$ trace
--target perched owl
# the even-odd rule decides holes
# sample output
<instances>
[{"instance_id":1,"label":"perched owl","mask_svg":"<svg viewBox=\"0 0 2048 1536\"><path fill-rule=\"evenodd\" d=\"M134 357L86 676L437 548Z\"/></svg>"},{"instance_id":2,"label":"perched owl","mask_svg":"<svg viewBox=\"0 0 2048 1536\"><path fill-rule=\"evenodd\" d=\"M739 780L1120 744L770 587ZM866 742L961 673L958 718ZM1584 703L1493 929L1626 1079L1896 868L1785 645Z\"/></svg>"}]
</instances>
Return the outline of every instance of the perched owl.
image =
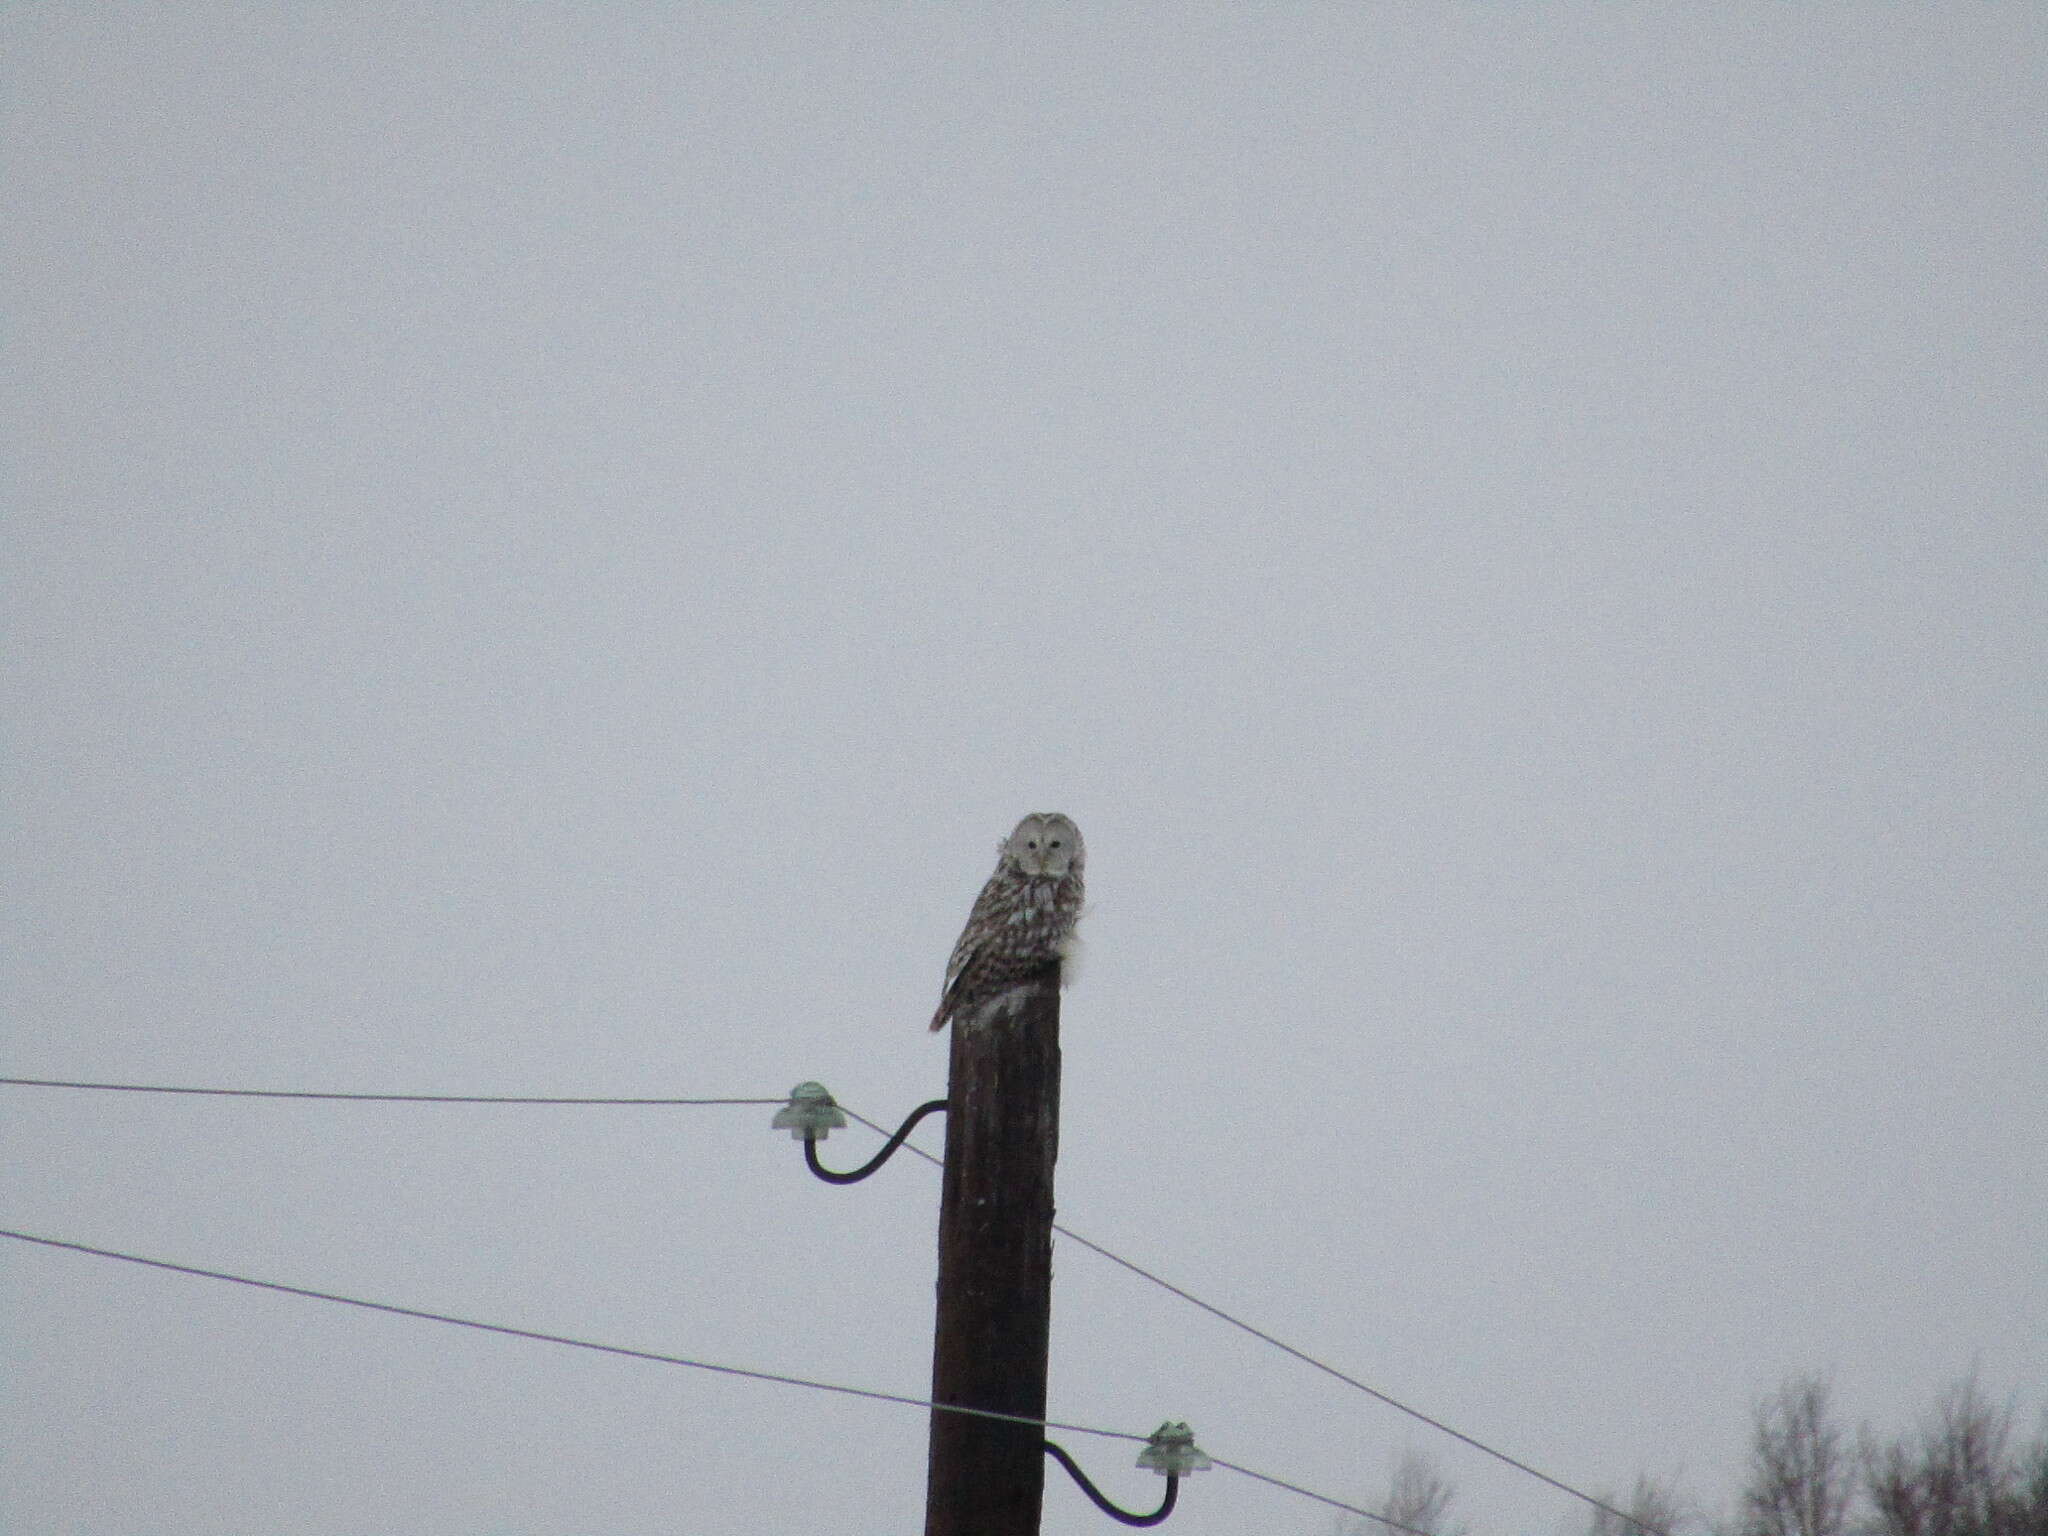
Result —
<instances>
[{"instance_id":1,"label":"perched owl","mask_svg":"<svg viewBox=\"0 0 2048 1536\"><path fill-rule=\"evenodd\" d=\"M983 887L948 962L943 996L929 1028L937 1032L951 1019L971 1022L984 1005L1048 965L1063 960L1083 903L1084 844L1079 830L1070 818L1053 812L1026 815L1000 847L997 868Z\"/></svg>"}]
</instances>

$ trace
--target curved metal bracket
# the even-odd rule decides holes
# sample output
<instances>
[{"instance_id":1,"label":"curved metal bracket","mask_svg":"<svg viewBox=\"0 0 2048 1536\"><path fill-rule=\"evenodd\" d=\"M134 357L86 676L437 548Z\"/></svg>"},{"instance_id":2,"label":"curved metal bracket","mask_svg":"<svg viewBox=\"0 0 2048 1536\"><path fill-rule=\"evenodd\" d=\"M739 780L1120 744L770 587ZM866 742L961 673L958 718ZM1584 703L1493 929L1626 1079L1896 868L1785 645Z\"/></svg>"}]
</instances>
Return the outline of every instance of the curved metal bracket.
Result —
<instances>
[{"instance_id":1,"label":"curved metal bracket","mask_svg":"<svg viewBox=\"0 0 2048 1536\"><path fill-rule=\"evenodd\" d=\"M947 1100L941 1099L927 1102L917 1107L889 1139L873 1159L856 1170L842 1172L824 1168L818 1160L815 1140L805 1139L805 1158L810 1171L819 1178L830 1183L842 1185L857 1182L875 1172L898 1148L917 1124L928 1115L947 1108Z\"/></svg>"},{"instance_id":2,"label":"curved metal bracket","mask_svg":"<svg viewBox=\"0 0 2048 1536\"><path fill-rule=\"evenodd\" d=\"M1159 1509L1149 1514L1138 1514L1122 1510L1108 1499L1095 1487L1068 1453L1054 1442L1043 1441L1043 1450L1063 1466L1081 1489L1099 1509L1121 1523L1136 1527L1148 1527L1164 1522L1176 1504L1179 1476L1168 1473L1165 1496Z\"/></svg>"}]
</instances>

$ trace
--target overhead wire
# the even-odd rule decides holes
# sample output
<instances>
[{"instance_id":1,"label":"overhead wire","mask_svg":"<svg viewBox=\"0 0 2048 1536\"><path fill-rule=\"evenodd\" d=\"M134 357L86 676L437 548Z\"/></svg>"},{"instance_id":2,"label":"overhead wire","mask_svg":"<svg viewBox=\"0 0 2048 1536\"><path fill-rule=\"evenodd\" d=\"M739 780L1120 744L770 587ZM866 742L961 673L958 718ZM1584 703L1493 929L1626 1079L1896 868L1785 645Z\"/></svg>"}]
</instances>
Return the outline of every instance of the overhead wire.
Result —
<instances>
[{"instance_id":1,"label":"overhead wire","mask_svg":"<svg viewBox=\"0 0 2048 1536\"><path fill-rule=\"evenodd\" d=\"M1401 1522L1383 1514L1363 1509L1319 1493L1302 1486L1212 1455L1210 1459L1212 1466L1229 1470L1256 1481L1262 1482L1345 1512L1361 1515L1405 1536L1435 1536L1435 1534Z\"/></svg>"},{"instance_id":2,"label":"overhead wire","mask_svg":"<svg viewBox=\"0 0 2048 1536\"><path fill-rule=\"evenodd\" d=\"M1362 1381L1180 1287L1149 1270L1056 1221L1052 1230L1227 1324L1395 1410L1459 1442L1625 1523L1649 1536L1670 1536L1667 1532L1645 1524L1624 1511L1466 1433ZM847 1115L880 1134L889 1134L881 1126L843 1104L839 1106ZM913 1143L905 1143L909 1150L942 1167L944 1163Z\"/></svg>"},{"instance_id":3,"label":"overhead wire","mask_svg":"<svg viewBox=\"0 0 2048 1536\"><path fill-rule=\"evenodd\" d=\"M1149 1436L948 1403L900 1394L708 1361L476 1319L185 1264L1 1227L0 1238L291 1296L499 1335L729 1376L1066 1433L1146 1444ZM1409 1536L1432 1536L1426 1532L1273 1476L1211 1456L1213 1465L1380 1523Z\"/></svg>"},{"instance_id":4,"label":"overhead wire","mask_svg":"<svg viewBox=\"0 0 2048 1536\"><path fill-rule=\"evenodd\" d=\"M1613 1505L1416 1408L1207 1301L1057 1221L1052 1230L1204 1312L1390 1408L1649 1536L1670 1536ZM476 1104L689 1106L720 1105L782 1105L786 1098L619 1098L349 1093L121 1084L0 1077L0 1085L130 1092L287 1099ZM842 1112L880 1136L891 1137L889 1129L841 1103ZM906 1140L901 1146L933 1165L943 1167L943 1159Z\"/></svg>"},{"instance_id":5,"label":"overhead wire","mask_svg":"<svg viewBox=\"0 0 2048 1536\"><path fill-rule=\"evenodd\" d=\"M0 1085L137 1093L296 1100L407 1103L507 1105L690 1107L697 1106L760 1106L784 1104L786 1098L708 1098L540 1096L416 1094L257 1089L92 1082L0 1077Z\"/></svg>"},{"instance_id":6,"label":"overhead wire","mask_svg":"<svg viewBox=\"0 0 2048 1536\"><path fill-rule=\"evenodd\" d=\"M1147 1436L957 1405L940 1404L910 1396L735 1366L491 1322L210 1269L1 1227L0 1237L181 1274L231 1283L256 1289L517 1338L755 1380L1069 1432L1146 1443Z\"/></svg>"}]
</instances>

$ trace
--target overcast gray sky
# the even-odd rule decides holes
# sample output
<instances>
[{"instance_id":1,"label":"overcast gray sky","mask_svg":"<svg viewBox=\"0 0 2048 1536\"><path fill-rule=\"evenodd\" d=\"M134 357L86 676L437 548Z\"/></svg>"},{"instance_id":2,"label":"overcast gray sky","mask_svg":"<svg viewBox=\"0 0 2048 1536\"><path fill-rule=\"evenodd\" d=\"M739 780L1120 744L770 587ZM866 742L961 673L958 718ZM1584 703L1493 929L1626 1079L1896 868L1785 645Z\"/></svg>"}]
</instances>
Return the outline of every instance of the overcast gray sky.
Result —
<instances>
[{"instance_id":1,"label":"overcast gray sky","mask_svg":"<svg viewBox=\"0 0 2048 1536\"><path fill-rule=\"evenodd\" d=\"M774 1096L813 1076L880 1120L944 1091L945 1045L924 1032L947 950L1004 831L1026 809L1071 813L1089 838L1088 968L1067 1000L1060 1215L1069 1225L1429 1412L1589 1489L1664 1475L1710 1516L1735 1492L1751 1400L1794 1371L1831 1370L1845 1411L1898 1429L1969 1365L2031 1411L2048 1381L2043 896L2048 12L2037 6L11 6L1 13L7 329L5 1069L10 1076L393 1092ZM569 1536L920 1528L921 1413L478 1335L6 1244L0 1526L72 1536ZM762 1109L415 1108L98 1096L5 1088L0 1224L186 1263L651 1349L919 1395L927 1385L936 1172L909 1159L851 1191L817 1185ZM1482 1536L1559 1531L1583 1512L1065 1244L1057 1252L1051 1412L1136 1433L1185 1417L1213 1452L1369 1504L1404 1447L1435 1452ZM1188 1485L1179 1533L1327 1532L1329 1511L1223 1472ZM1122 1445L1073 1443L1116 1496L1157 1497ZM1048 1533L1106 1527L1055 1477Z\"/></svg>"}]
</instances>

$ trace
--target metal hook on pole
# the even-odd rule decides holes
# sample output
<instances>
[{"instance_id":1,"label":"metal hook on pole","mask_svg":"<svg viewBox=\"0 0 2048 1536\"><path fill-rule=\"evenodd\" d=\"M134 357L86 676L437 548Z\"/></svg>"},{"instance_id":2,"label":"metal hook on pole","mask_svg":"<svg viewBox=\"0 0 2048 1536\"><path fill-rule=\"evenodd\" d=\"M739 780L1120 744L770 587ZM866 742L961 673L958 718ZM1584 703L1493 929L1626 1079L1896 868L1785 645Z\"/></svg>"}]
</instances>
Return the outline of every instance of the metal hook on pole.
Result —
<instances>
[{"instance_id":1,"label":"metal hook on pole","mask_svg":"<svg viewBox=\"0 0 2048 1536\"><path fill-rule=\"evenodd\" d=\"M1210 1458L1196 1447L1188 1424L1168 1421L1155 1431L1138 1457L1136 1465L1161 1473L1168 1481L1161 1507L1147 1515L1120 1509L1096 1488L1066 1450L1050 1440L1043 1442L1043 1451L1055 1459L1097 1507L1120 1523L1135 1527L1150 1527L1165 1521L1175 1507L1180 1477L1190 1472L1208 1469L1212 1464Z\"/></svg>"},{"instance_id":2,"label":"metal hook on pole","mask_svg":"<svg viewBox=\"0 0 2048 1536\"><path fill-rule=\"evenodd\" d=\"M824 1086L814 1081L797 1084L785 1106L776 1113L770 1128L790 1130L792 1137L804 1141L806 1162L812 1174L827 1182L844 1185L860 1181L880 1168L899 1147L922 1118L948 1107L945 1099L929 1101L917 1107L870 1161L858 1169L842 1172L826 1168L819 1162L815 1144L826 1138L831 1130L847 1126L847 1117Z\"/></svg>"}]
</instances>

